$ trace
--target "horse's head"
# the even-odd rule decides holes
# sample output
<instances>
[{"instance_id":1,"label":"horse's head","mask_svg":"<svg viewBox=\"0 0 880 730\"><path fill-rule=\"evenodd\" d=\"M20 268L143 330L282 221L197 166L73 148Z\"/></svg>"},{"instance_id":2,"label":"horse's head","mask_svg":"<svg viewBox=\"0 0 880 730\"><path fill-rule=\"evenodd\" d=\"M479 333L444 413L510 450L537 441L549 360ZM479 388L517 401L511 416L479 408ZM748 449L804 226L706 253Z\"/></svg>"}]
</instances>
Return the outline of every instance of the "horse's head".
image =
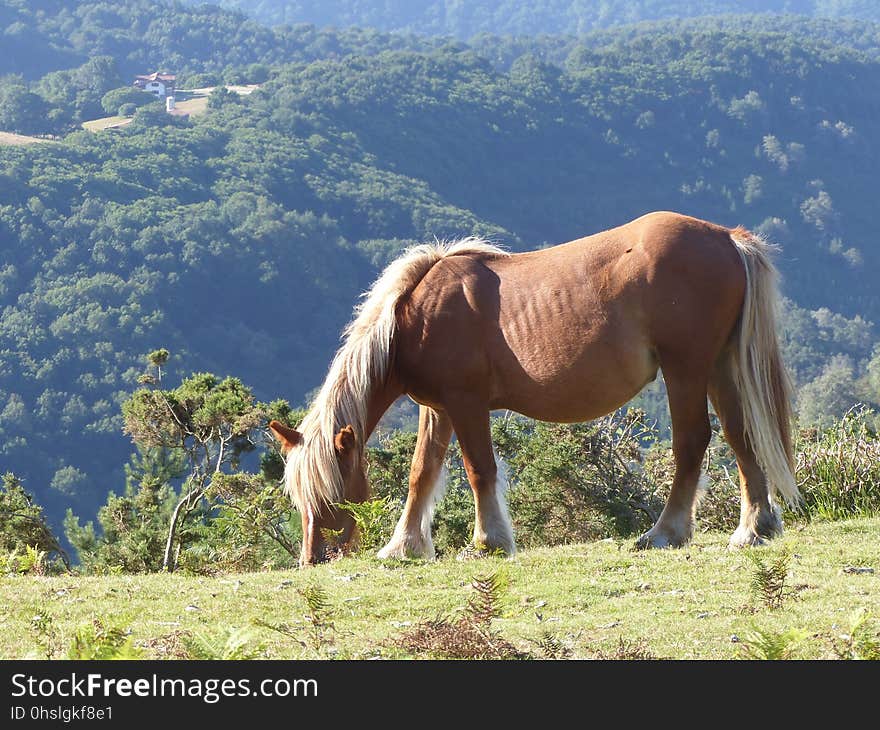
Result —
<instances>
[{"instance_id":1,"label":"horse's head","mask_svg":"<svg viewBox=\"0 0 880 730\"><path fill-rule=\"evenodd\" d=\"M332 535L332 541L344 549L355 537L355 524L350 512L338 508L333 502L348 501L358 503L367 499L368 491L362 447L358 443L354 430L350 424L340 429L333 438L332 453L306 453L310 449L318 449L317 445L306 443L303 434L274 420L268 425L279 443L286 460L285 477L285 489L301 513L303 538L300 565L314 564L328 560L328 536ZM327 461L333 461L341 479L341 495L337 494L336 499L325 498L331 493L329 482L336 480L332 470L334 465ZM316 495L323 496L323 499L316 499Z\"/></svg>"}]
</instances>

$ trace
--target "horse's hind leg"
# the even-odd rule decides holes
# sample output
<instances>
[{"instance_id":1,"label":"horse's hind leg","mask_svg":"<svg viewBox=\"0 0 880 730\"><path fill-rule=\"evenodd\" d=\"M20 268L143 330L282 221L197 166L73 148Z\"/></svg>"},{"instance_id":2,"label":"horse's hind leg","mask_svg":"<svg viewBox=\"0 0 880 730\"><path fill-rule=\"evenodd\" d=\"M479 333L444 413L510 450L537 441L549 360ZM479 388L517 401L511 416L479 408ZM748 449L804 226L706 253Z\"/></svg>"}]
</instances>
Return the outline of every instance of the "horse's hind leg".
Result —
<instances>
[{"instance_id":1,"label":"horse's hind leg","mask_svg":"<svg viewBox=\"0 0 880 730\"><path fill-rule=\"evenodd\" d=\"M711 430L708 417L706 380L688 373L679 374L669 367L663 369L666 384L672 423L675 470L672 487L665 506L655 525L636 541L636 548L678 547L688 542L692 536L694 528L694 518L703 457L711 437Z\"/></svg>"},{"instance_id":2,"label":"horse's hind leg","mask_svg":"<svg viewBox=\"0 0 880 730\"><path fill-rule=\"evenodd\" d=\"M736 455L741 495L741 511L740 522L730 541L730 547L742 547L763 544L765 540L782 533L782 523L777 509L773 504L765 476L745 435L741 399L725 358L721 358L709 382L709 395L720 420L727 440Z\"/></svg>"},{"instance_id":3,"label":"horse's hind leg","mask_svg":"<svg viewBox=\"0 0 880 730\"><path fill-rule=\"evenodd\" d=\"M465 469L475 498L475 521L473 537L473 545L480 550L500 550L509 555L515 552L513 531L506 504L506 481L497 464L492 444L488 407L482 403L474 403L470 398L446 403L461 448Z\"/></svg>"},{"instance_id":4,"label":"horse's hind leg","mask_svg":"<svg viewBox=\"0 0 880 730\"><path fill-rule=\"evenodd\" d=\"M408 497L401 516L390 541L378 554L379 558L403 558L412 556L433 559L435 555L431 532L434 505L442 498L445 485L445 475L443 471L443 463L451 436L452 428L451 421L445 413L426 406L419 406L419 430L410 475Z\"/></svg>"}]
</instances>

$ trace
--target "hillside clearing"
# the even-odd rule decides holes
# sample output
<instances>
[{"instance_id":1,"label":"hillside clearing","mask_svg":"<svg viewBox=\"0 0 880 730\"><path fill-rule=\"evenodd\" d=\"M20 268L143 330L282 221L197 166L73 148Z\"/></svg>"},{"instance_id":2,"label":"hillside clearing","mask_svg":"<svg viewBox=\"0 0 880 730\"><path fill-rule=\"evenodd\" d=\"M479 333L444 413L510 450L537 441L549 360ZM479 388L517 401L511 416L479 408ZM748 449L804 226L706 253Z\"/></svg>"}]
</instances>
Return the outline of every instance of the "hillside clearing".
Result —
<instances>
[{"instance_id":1,"label":"hillside clearing","mask_svg":"<svg viewBox=\"0 0 880 730\"><path fill-rule=\"evenodd\" d=\"M175 112L178 114L185 114L191 116L197 116L206 113L208 109L208 95L203 96L196 96L175 102Z\"/></svg>"},{"instance_id":2,"label":"hillside clearing","mask_svg":"<svg viewBox=\"0 0 880 730\"><path fill-rule=\"evenodd\" d=\"M175 107L172 114L178 116L198 116L204 114L208 111L208 100L215 87L202 88L178 91L179 96L175 101ZM89 132L99 132L107 129L123 127L133 122L133 117L112 116L83 122L81 126ZM23 137L0 132L0 144L24 144L30 142L45 141L37 138ZM248 95L260 87L257 83L252 85L231 85L225 86L228 90L241 95ZM5 141L3 135L18 138L24 141Z\"/></svg>"},{"instance_id":3,"label":"hillside clearing","mask_svg":"<svg viewBox=\"0 0 880 730\"><path fill-rule=\"evenodd\" d=\"M6 145L11 146L35 144L48 142L52 141L47 139L0 131L0 146Z\"/></svg>"},{"instance_id":4,"label":"hillside clearing","mask_svg":"<svg viewBox=\"0 0 880 730\"><path fill-rule=\"evenodd\" d=\"M175 113L180 114L186 114L190 116L197 116L206 113L208 109L208 99L216 87L204 87L199 89L178 90L178 96L175 101ZM226 89L237 94L244 96L248 95L260 87L257 83L252 85L226 85Z\"/></svg>"},{"instance_id":5,"label":"hillside clearing","mask_svg":"<svg viewBox=\"0 0 880 730\"><path fill-rule=\"evenodd\" d=\"M225 85L226 89L240 95L248 95L261 87L261 84L247 84L245 85ZM209 97L216 87L215 86L206 87L191 89L184 89L178 90L178 94Z\"/></svg>"},{"instance_id":6,"label":"hillside clearing","mask_svg":"<svg viewBox=\"0 0 880 730\"><path fill-rule=\"evenodd\" d=\"M574 657L592 657L625 644L640 644L652 657L682 659L736 659L742 638L754 629L781 633L794 628L806 632L793 654L799 658L833 658L833 641L846 632L856 610L880 620L880 552L877 547L880 518L791 526L787 535L759 553L767 562L790 551L789 596L777 610L766 609L749 590L754 568L744 553L727 551L727 536L717 532L699 535L690 547L680 550L631 552L631 542L615 540L524 551L512 559L454 560L383 564L371 558L348 558L303 571L277 571L211 577L155 574L96 577L4 576L0 582L0 657L5 659L39 655L34 616L50 618L58 647L67 646L76 629L95 620L130 631L133 642L149 659L186 657L181 641L190 636L221 638L231 630L251 627L249 639L262 656L273 658L406 658L411 656L393 644L395 638L421 620L454 614L468 603L472 578L497 572L505 586L492 627L522 651L542 656L536 642L549 635L569 648ZM306 606L299 589L318 585L326 592L328 608L323 618L334 623L321 647L310 643ZM257 621L286 626L287 634L253 625Z\"/></svg>"},{"instance_id":7,"label":"hillside clearing","mask_svg":"<svg viewBox=\"0 0 880 730\"><path fill-rule=\"evenodd\" d=\"M98 132L113 128L123 127L132 122L132 117L111 116L81 123L85 130L92 132Z\"/></svg>"}]
</instances>

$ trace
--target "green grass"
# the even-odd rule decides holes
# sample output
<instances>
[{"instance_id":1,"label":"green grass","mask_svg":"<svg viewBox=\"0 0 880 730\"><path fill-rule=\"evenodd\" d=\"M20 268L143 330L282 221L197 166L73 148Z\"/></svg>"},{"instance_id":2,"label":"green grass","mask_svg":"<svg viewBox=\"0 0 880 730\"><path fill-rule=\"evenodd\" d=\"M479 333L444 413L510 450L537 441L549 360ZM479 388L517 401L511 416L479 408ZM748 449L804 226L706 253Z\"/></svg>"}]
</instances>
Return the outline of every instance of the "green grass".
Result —
<instances>
[{"instance_id":1,"label":"green grass","mask_svg":"<svg viewBox=\"0 0 880 730\"><path fill-rule=\"evenodd\" d=\"M420 621L463 611L472 595L472 578L498 572L505 586L500 598L500 616L492 620L492 628L519 649L540 657L539 643L549 637L567 647L574 658L614 655L615 647L639 645L657 658L694 659L732 659L744 654L742 642L731 638L796 633L805 636L792 647L793 658L834 658L833 645L847 630L856 611L862 610L876 623L880 618L880 517L794 527L761 554L767 564L789 551L788 595L779 608L769 609L751 590L755 566L744 554L727 550L727 534L701 534L685 549L632 553L629 541L610 541L525 551L513 558L383 564L372 558L346 558L313 569L216 576L154 575L90 577L66 576L44 577L8 575L0 578L0 657L7 659L40 654L32 622L37 614L50 617L60 654L83 627L96 619L130 633L132 644L146 658L185 657L193 637L222 644L233 632L245 632L259 656L274 658L405 658L411 656L395 645L395 639ZM312 619L302 594L314 585L324 590L327 606L322 640L314 640ZM844 570L852 567L873 568L875 572Z\"/></svg>"}]
</instances>

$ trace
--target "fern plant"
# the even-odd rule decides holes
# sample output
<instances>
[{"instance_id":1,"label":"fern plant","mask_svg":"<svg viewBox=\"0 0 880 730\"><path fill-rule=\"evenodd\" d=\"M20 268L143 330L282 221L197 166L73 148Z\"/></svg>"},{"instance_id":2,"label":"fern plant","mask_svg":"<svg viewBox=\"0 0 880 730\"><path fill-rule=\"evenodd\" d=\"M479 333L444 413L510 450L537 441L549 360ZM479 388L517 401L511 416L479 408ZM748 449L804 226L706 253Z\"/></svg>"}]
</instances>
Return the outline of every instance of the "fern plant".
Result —
<instances>
[{"instance_id":1,"label":"fern plant","mask_svg":"<svg viewBox=\"0 0 880 730\"><path fill-rule=\"evenodd\" d=\"M606 649L600 649L596 651L595 658L602 660L633 661L642 661L655 660L660 659L650 649L645 639L642 638L630 639L620 636L617 641L610 650Z\"/></svg>"},{"instance_id":2,"label":"fern plant","mask_svg":"<svg viewBox=\"0 0 880 730\"><path fill-rule=\"evenodd\" d=\"M798 644L810 634L804 630L793 628L782 632L778 632L754 626L741 638L738 650L741 658L755 660L784 660L791 659Z\"/></svg>"},{"instance_id":3,"label":"fern plant","mask_svg":"<svg viewBox=\"0 0 880 730\"><path fill-rule=\"evenodd\" d=\"M38 649L40 658L51 659L61 650L61 640L53 618L50 614L42 612L34 615L31 620L31 631Z\"/></svg>"},{"instance_id":4,"label":"fern plant","mask_svg":"<svg viewBox=\"0 0 880 730\"><path fill-rule=\"evenodd\" d=\"M370 552L381 548L390 538L393 527L393 513L397 507L391 497L387 496L382 498L368 500L358 503L345 501L338 504L339 508L351 514L357 527L359 552Z\"/></svg>"},{"instance_id":5,"label":"fern plant","mask_svg":"<svg viewBox=\"0 0 880 730\"><path fill-rule=\"evenodd\" d=\"M757 550L750 550L745 553L747 557L753 564L753 572L751 577L750 586L753 593L767 608L774 609L779 608L790 592L786 582L788 576L791 553L785 549L775 560L767 564Z\"/></svg>"},{"instance_id":6,"label":"fern plant","mask_svg":"<svg viewBox=\"0 0 880 730\"><path fill-rule=\"evenodd\" d=\"M572 650L550 631L544 630L539 638L531 640L539 649L543 658L554 660L570 659L572 655Z\"/></svg>"},{"instance_id":7,"label":"fern plant","mask_svg":"<svg viewBox=\"0 0 880 730\"><path fill-rule=\"evenodd\" d=\"M29 574L41 576L48 572L48 563L47 561L48 553L37 546L28 545L24 545L22 551L18 545L10 552L6 555L5 562L5 572L12 574Z\"/></svg>"},{"instance_id":8,"label":"fern plant","mask_svg":"<svg viewBox=\"0 0 880 730\"><path fill-rule=\"evenodd\" d=\"M471 583L472 593L467 605L466 611L469 617L477 624L488 625L492 619L500 615L500 598L505 586L503 579L499 577L498 572L485 576L475 576Z\"/></svg>"},{"instance_id":9,"label":"fern plant","mask_svg":"<svg viewBox=\"0 0 880 730\"><path fill-rule=\"evenodd\" d=\"M328 595L324 588L316 584L313 584L297 590L304 600L308 611L306 618L310 628L309 635L309 642L312 649L320 656L327 646L332 643L332 635L335 630L334 624L330 617L330 607Z\"/></svg>"},{"instance_id":10,"label":"fern plant","mask_svg":"<svg viewBox=\"0 0 880 730\"><path fill-rule=\"evenodd\" d=\"M328 595L324 589L318 585L314 584L296 590L305 602L307 612L305 619L309 628L306 639L301 638L301 630L297 627L286 623L276 624L259 619L253 621L254 625L269 629L297 642L302 648L311 649L317 656L323 656L331 652L327 651L334 642L335 626L331 618L331 609Z\"/></svg>"},{"instance_id":11,"label":"fern plant","mask_svg":"<svg viewBox=\"0 0 880 730\"><path fill-rule=\"evenodd\" d=\"M80 627L76 632L67 649L66 658L73 660L126 660L142 658L142 652L133 646L131 638L127 632L118 627L105 624L101 619L96 619L90 623Z\"/></svg>"},{"instance_id":12,"label":"fern plant","mask_svg":"<svg viewBox=\"0 0 880 730\"><path fill-rule=\"evenodd\" d=\"M182 639L184 646L190 659L203 660L246 660L259 658L265 654L265 646L257 640L252 629L248 627L235 628L231 627L222 627L212 634L199 633Z\"/></svg>"},{"instance_id":13,"label":"fern plant","mask_svg":"<svg viewBox=\"0 0 880 730\"><path fill-rule=\"evenodd\" d=\"M395 644L411 652L459 659L521 659L530 658L528 654L519 650L491 626L491 620L500 614L500 597L505 585L495 573L489 576L475 577L471 583L472 594L465 608L458 617L453 618L442 616L420 621L396 640Z\"/></svg>"},{"instance_id":14,"label":"fern plant","mask_svg":"<svg viewBox=\"0 0 880 730\"><path fill-rule=\"evenodd\" d=\"M836 657L845 660L880 660L880 630L867 612L863 609L854 614L850 621L850 627L848 632L832 639L832 648Z\"/></svg>"}]
</instances>

